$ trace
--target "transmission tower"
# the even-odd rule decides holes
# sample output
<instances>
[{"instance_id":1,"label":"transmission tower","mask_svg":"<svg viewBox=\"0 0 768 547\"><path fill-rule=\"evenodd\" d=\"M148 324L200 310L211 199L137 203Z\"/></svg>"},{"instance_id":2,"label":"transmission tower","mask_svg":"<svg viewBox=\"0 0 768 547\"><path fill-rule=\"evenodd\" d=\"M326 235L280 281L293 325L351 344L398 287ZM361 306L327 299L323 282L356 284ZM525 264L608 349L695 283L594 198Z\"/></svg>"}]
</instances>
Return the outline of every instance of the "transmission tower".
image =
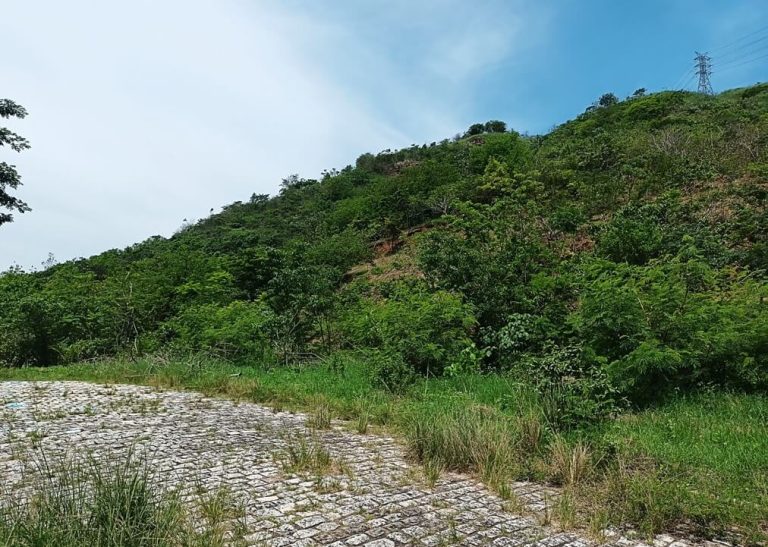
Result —
<instances>
[{"instance_id":1,"label":"transmission tower","mask_svg":"<svg viewBox=\"0 0 768 547\"><path fill-rule=\"evenodd\" d=\"M714 94L710 79L712 71L711 57L705 53L701 53L697 51L695 57L697 74L698 76L698 91L709 96Z\"/></svg>"}]
</instances>

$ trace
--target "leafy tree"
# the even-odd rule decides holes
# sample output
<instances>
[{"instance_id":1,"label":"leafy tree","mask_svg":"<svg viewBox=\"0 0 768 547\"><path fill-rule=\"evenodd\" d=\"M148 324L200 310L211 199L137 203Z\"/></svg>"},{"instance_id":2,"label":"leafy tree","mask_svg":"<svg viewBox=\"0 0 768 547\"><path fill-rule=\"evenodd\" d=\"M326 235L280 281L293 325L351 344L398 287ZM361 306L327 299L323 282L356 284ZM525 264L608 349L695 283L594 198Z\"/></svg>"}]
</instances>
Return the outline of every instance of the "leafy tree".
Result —
<instances>
[{"instance_id":1,"label":"leafy tree","mask_svg":"<svg viewBox=\"0 0 768 547\"><path fill-rule=\"evenodd\" d=\"M281 193L287 192L289 190L296 190L310 186L316 183L317 181L310 179L306 179L301 177L297 174L292 174L282 179L280 186L281 188Z\"/></svg>"},{"instance_id":2,"label":"leafy tree","mask_svg":"<svg viewBox=\"0 0 768 547\"><path fill-rule=\"evenodd\" d=\"M599 98L597 103L599 107L607 107L612 106L619 103L619 99L615 94L611 93L605 93Z\"/></svg>"},{"instance_id":3,"label":"leafy tree","mask_svg":"<svg viewBox=\"0 0 768 547\"><path fill-rule=\"evenodd\" d=\"M485 125L481 123L475 123L470 126L463 136L467 137L482 134L485 130Z\"/></svg>"},{"instance_id":4,"label":"leafy tree","mask_svg":"<svg viewBox=\"0 0 768 547\"><path fill-rule=\"evenodd\" d=\"M9 194L9 190L16 190L21 184L20 177L15 167L5 162L0 162L0 208L23 213L30 210L29 206L18 198ZM26 139L4 127L0 127L0 147L7 146L17 152L30 148L29 143ZM8 99L0 99L0 117L7 119L14 117L22 119L26 117L27 112L23 107ZM0 225L14 220L12 214L6 213L0 213Z\"/></svg>"},{"instance_id":5,"label":"leafy tree","mask_svg":"<svg viewBox=\"0 0 768 547\"><path fill-rule=\"evenodd\" d=\"M507 131L507 127L505 122L497 120L492 120L485 123L484 127L484 131L488 133L503 133Z\"/></svg>"}]
</instances>

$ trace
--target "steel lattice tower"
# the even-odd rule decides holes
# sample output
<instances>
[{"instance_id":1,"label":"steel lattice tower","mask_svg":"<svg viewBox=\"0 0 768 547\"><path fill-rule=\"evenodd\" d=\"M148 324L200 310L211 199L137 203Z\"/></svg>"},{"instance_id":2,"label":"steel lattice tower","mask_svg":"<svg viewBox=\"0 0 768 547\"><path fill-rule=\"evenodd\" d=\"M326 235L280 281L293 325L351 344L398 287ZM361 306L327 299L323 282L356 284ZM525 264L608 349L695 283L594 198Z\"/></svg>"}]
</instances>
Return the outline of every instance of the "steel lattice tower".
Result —
<instances>
[{"instance_id":1,"label":"steel lattice tower","mask_svg":"<svg viewBox=\"0 0 768 547\"><path fill-rule=\"evenodd\" d=\"M711 57L705 53L701 53L697 51L695 57L698 80L698 92L708 95L714 94L710 79L712 72L712 68Z\"/></svg>"}]
</instances>

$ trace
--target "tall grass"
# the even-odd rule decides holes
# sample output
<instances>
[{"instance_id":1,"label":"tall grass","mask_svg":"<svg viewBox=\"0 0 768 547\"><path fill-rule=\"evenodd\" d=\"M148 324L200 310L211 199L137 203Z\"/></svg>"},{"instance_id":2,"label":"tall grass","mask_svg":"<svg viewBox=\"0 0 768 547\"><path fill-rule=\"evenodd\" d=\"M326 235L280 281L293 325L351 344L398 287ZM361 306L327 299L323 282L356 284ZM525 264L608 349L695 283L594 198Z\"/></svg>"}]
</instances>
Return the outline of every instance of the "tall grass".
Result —
<instances>
[{"instance_id":1,"label":"tall grass","mask_svg":"<svg viewBox=\"0 0 768 547\"><path fill-rule=\"evenodd\" d=\"M410 454L416 459L451 470L472 472L478 475L487 483L498 491L505 490L508 482L518 478L529 477L532 472L532 466L538 455L542 437L542 426L537 416L531 413L517 415L504 413L496 408L467 401L465 397L452 398L440 397L432 401L423 401L410 407L401 424Z\"/></svg>"},{"instance_id":2,"label":"tall grass","mask_svg":"<svg viewBox=\"0 0 768 547\"><path fill-rule=\"evenodd\" d=\"M549 458L550 478L555 482L569 487L577 485L587 479L593 470L593 463L591 451L587 445L580 441L570 443L561 436L556 436L549 445Z\"/></svg>"},{"instance_id":3,"label":"tall grass","mask_svg":"<svg viewBox=\"0 0 768 547\"><path fill-rule=\"evenodd\" d=\"M7 547L32 547L43 546L72 547L92 546L97 547L146 547L223 545L225 537L230 533L227 526L203 515L202 530L193 524L200 516L199 507L185 506L177 495L154 486L146 463L130 454L123 460L107 464L100 464L91 459L83 460L62 457L51 459L42 454L36 457L34 479L30 491L6 492L0 502L0 545Z\"/></svg>"}]
</instances>

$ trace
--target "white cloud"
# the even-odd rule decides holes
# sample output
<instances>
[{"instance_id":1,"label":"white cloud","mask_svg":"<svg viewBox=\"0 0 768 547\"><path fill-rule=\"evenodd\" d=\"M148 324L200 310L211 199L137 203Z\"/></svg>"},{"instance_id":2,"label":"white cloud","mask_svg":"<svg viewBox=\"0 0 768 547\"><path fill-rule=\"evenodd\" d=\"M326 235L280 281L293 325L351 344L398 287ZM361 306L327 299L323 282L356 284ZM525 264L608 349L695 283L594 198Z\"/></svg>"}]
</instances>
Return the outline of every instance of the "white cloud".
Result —
<instances>
[{"instance_id":1,"label":"white cloud","mask_svg":"<svg viewBox=\"0 0 768 547\"><path fill-rule=\"evenodd\" d=\"M260 3L231 0L100 2L96 0L47 1L6 3L0 23L0 46L4 52L3 86L0 95L21 102L31 114L12 126L31 140L32 149L10 159L18 166L25 184L18 193L34 210L0 228L0 269L14 263L27 267L39 264L51 250L61 261L127 245L155 234L170 235L183 219L204 216L210 209L256 193L274 192L281 177L292 172L314 177L324 168L343 166L361 153L441 138L460 128L461 110L472 90L467 80L513 52L519 20L505 9L507 17L494 19L494 9L480 10L467 27L456 2L439 3L445 14L429 2L416 9L404 2L361 5L356 2L330 4Z\"/></svg>"}]
</instances>

